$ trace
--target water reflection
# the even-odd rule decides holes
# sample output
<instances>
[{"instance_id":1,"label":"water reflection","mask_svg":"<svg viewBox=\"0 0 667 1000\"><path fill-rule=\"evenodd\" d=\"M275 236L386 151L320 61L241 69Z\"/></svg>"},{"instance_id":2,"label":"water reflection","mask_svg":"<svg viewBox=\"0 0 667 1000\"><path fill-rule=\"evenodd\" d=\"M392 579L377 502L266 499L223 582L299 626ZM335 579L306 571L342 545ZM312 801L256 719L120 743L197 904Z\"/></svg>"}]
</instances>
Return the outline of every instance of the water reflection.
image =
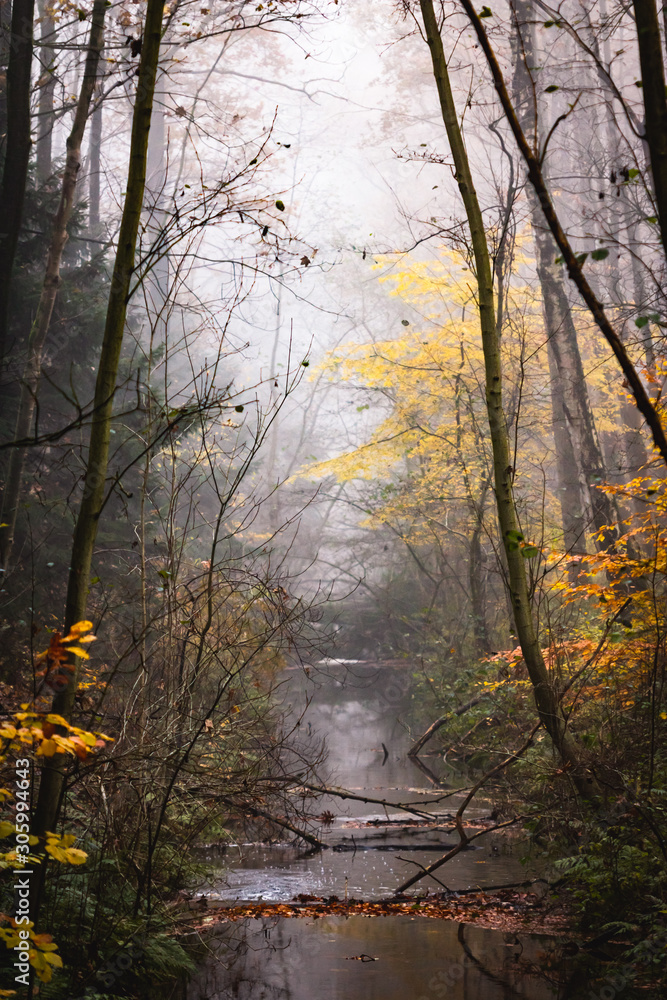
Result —
<instances>
[{"instance_id":1,"label":"water reflection","mask_svg":"<svg viewBox=\"0 0 667 1000\"><path fill-rule=\"evenodd\" d=\"M548 970L561 962L554 944L550 938L493 931L448 921L406 916L370 918L354 915L347 918L329 916L318 919L247 920L229 926L210 941L210 956L201 972L190 985L188 1000L360 1000L508 1000L514 998L553 1000L566 994Z\"/></svg>"},{"instance_id":2,"label":"water reflection","mask_svg":"<svg viewBox=\"0 0 667 1000\"><path fill-rule=\"evenodd\" d=\"M327 740L330 772L322 775L322 782L353 790L361 797L410 802L439 819L428 829L409 826L410 815L397 809L379 810L377 804L327 797L318 798L315 811L329 810L337 818L323 835L332 848L323 852L300 851L289 845L244 845L226 850L204 891L212 900L285 901L304 894L372 899L389 896L415 870L414 861L427 866L457 840L447 815L456 812L464 779L445 768L441 759L430 758L427 772L420 771L406 755L411 741L404 722L409 709L412 675L408 668L329 664L325 673L295 671L286 683L286 699L295 718L301 717L303 740ZM187 1000L436 1000L504 1000L510 998L549 1000L565 996L550 979L547 969L558 962L556 943L545 937L508 934L442 920L408 916L372 917L355 915L297 919L277 918L250 919L220 926L208 934L208 956L187 990ZM507 835L490 833L476 841L475 848L461 853L438 875L449 888L460 889L525 880L532 871L519 862L526 848ZM470 819L488 813L491 803L481 801L467 815ZM441 888L443 884L427 878L423 888ZM441 802L442 787L454 789L450 797ZM376 818L389 826L367 825ZM333 850L335 844L352 850Z\"/></svg>"}]
</instances>

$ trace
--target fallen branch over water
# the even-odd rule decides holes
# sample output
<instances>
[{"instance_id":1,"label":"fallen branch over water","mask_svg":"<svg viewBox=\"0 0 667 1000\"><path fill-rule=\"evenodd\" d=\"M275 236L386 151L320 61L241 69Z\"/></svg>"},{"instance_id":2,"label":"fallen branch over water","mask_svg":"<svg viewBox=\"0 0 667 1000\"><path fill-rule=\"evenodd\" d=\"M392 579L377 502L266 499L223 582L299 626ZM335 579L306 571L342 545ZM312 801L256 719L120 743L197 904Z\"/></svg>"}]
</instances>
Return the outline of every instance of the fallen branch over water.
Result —
<instances>
[{"instance_id":1,"label":"fallen branch over water","mask_svg":"<svg viewBox=\"0 0 667 1000\"><path fill-rule=\"evenodd\" d=\"M355 794L345 789L307 784L300 786L314 792L335 797L357 801L367 804L373 804L382 805L385 809L389 808L410 813L421 818L435 820L440 818L450 818L450 814L440 817L435 813L417 809L410 803L391 802L387 800ZM428 800L430 804L436 804L457 794L461 794L467 790L458 788L434 799Z\"/></svg>"}]
</instances>

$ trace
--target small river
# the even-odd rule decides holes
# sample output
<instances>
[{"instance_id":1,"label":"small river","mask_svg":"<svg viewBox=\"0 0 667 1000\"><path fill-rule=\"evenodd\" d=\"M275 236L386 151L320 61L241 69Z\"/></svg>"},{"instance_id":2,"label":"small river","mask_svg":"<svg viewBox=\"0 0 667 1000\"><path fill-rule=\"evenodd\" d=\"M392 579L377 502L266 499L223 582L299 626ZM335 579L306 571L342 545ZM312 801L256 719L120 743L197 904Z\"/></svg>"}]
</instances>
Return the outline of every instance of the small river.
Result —
<instances>
[{"instance_id":1,"label":"small river","mask_svg":"<svg viewBox=\"0 0 667 1000\"><path fill-rule=\"evenodd\" d=\"M314 812L330 812L332 820L321 835L331 849L315 853L290 846L239 845L208 857L213 873L202 891L213 905L250 901L285 902L300 894L372 900L388 896L421 865L428 866L458 841L450 820L462 797L456 789L465 782L437 757L426 757L427 773L407 756L410 741L404 722L409 712L412 678L410 668L328 660L305 674L300 668L289 673L283 691L286 707L300 721L304 740L327 740L328 759L322 782L349 790L361 798L390 800L433 815L435 821L426 829L410 825L414 817L397 808L386 810L377 804L328 796L316 800ZM557 983L563 978L552 971L561 967L558 942L546 936L500 932L447 920L408 916L325 916L317 918L249 918L219 927L207 940L208 955L187 989L186 1000L433 1000L437 998L561 1000L579 995ZM413 888L415 895L445 887L455 891L524 881L537 872L534 864L522 860L528 849L515 835L492 833L481 837L437 873L438 881L428 877ZM470 822L488 815L492 804L478 799L465 816Z\"/></svg>"}]
</instances>

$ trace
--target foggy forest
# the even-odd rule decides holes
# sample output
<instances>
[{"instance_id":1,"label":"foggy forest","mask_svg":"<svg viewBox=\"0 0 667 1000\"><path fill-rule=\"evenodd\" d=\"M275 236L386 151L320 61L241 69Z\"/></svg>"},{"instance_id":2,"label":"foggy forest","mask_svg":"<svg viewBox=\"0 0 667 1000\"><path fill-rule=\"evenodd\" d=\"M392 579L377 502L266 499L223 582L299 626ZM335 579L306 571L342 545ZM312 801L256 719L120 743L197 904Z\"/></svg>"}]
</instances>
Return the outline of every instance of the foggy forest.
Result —
<instances>
[{"instance_id":1,"label":"foggy forest","mask_svg":"<svg viewBox=\"0 0 667 1000\"><path fill-rule=\"evenodd\" d=\"M52 1000L565 1000L662 999L667 982L667 254L667 5L641 0L216 0L0 0L0 997Z\"/></svg>"}]
</instances>

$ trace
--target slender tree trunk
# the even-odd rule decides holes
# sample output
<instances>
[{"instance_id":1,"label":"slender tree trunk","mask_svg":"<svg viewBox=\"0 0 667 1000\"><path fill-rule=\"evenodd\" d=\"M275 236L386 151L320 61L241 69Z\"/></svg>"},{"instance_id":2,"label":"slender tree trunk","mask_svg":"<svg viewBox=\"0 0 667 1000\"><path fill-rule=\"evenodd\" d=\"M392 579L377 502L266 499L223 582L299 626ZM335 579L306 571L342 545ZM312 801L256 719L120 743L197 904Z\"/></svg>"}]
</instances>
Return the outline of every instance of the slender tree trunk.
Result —
<instances>
[{"instance_id":1,"label":"slender tree trunk","mask_svg":"<svg viewBox=\"0 0 667 1000\"><path fill-rule=\"evenodd\" d=\"M606 480L606 471L592 413L576 331L560 267L555 264L556 251L553 239L545 227L537 197L529 190L529 199L548 344L548 358L552 387L552 409L564 539L567 550L586 550L586 532L591 526L602 533L600 548L611 548L616 540L618 516L610 497L597 488ZM538 145L541 101L530 72L538 65L529 3L524 0L513 0L516 27L514 85L514 98L517 115L525 132L534 137L533 141Z\"/></svg>"},{"instance_id":2,"label":"slender tree trunk","mask_svg":"<svg viewBox=\"0 0 667 1000\"><path fill-rule=\"evenodd\" d=\"M52 171L52 137L54 120L55 66L55 52L53 44L55 33L55 22L49 0L38 0L38 7L41 25L40 38L40 70L38 120L36 148L37 179L42 184L50 178Z\"/></svg>"},{"instance_id":3,"label":"slender tree trunk","mask_svg":"<svg viewBox=\"0 0 667 1000\"><path fill-rule=\"evenodd\" d=\"M42 290L28 341L28 355L22 378L14 440L20 441L28 438L32 425L41 370L42 355L60 283L60 272L62 256L68 236L67 229L72 213L81 158L81 147L97 75L102 45L106 0L95 0L85 70L72 129L67 140L67 158L62 181L61 196L53 227ZM12 450L3 498L0 526L0 565L6 571L12 548L20 498L23 469L27 448L18 446Z\"/></svg>"},{"instance_id":4,"label":"slender tree trunk","mask_svg":"<svg viewBox=\"0 0 667 1000\"><path fill-rule=\"evenodd\" d=\"M483 485L481 497L477 506L476 517L469 544L469 584L473 630L478 651L481 657L488 655L491 649L486 617L486 591L485 562L482 544L484 509L487 491L490 484L487 480Z\"/></svg>"},{"instance_id":5,"label":"slender tree trunk","mask_svg":"<svg viewBox=\"0 0 667 1000\"><path fill-rule=\"evenodd\" d=\"M621 471L621 482L633 478L646 466L648 455L643 439L641 417L627 394L621 393L619 407L622 429L623 458ZM593 131L600 136L603 155L612 170L619 167L617 134L610 109L613 105L614 96L606 80L601 82L608 99L599 109L591 108ZM637 210L629 203L628 192L624 189L623 198L613 202L608 199L604 203L603 214L608 232L627 229L628 237L632 239ZM612 247L607 263L606 279L608 300L620 306L628 299L625 289L631 283L625 279L625 270L621 266L618 249ZM611 65L612 55L610 40L607 34L600 40L593 34L592 46L605 65ZM606 0L601 0L600 13L604 19L607 15ZM633 253L631 273L634 279L638 263ZM626 344L625 328L621 328L621 336ZM650 331L646 331L650 343Z\"/></svg>"},{"instance_id":6,"label":"slender tree trunk","mask_svg":"<svg viewBox=\"0 0 667 1000\"><path fill-rule=\"evenodd\" d=\"M92 557L105 493L112 414L131 281L134 269L137 239L145 191L148 141L160 47L164 0L148 0L133 118L127 185L95 390L94 407L83 495L74 531L65 616L65 633L86 615ZM51 761L43 770L33 827L36 835L42 835L56 824L64 785L64 771ZM53 711L67 718L71 714L78 682L78 668L73 662L70 680L53 698Z\"/></svg>"},{"instance_id":7,"label":"slender tree trunk","mask_svg":"<svg viewBox=\"0 0 667 1000\"><path fill-rule=\"evenodd\" d=\"M532 617L524 558L517 542L519 527L513 492L513 470L502 396L502 368L495 316L492 270L482 215L476 193L454 103L444 51L432 0L420 0L426 35L430 49L443 118L455 167L456 177L467 215L475 260L482 341L485 364L487 412L493 451L494 482L500 532L506 556L513 615L524 659L533 688L538 714L565 766L570 769L579 793L589 797L594 791L594 784L582 767L579 749L563 718L556 693L550 680Z\"/></svg>"},{"instance_id":8,"label":"slender tree trunk","mask_svg":"<svg viewBox=\"0 0 667 1000\"><path fill-rule=\"evenodd\" d=\"M31 146L30 119L31 72L33 49L34 0L13 0L9 56L7 71L7 135L0 201L0 359L8 352L8 329L10 288L21 223Z\"/></svg>"},{"instance_id":9,"label":"slender tree trunk","mask_svg":"<svg viewBox=\"0 0 667 1000\"><path fill-rule=\"evenodd\" d=\"M4 159L6 148L7 108L7 83L6 78L9 59L11 30L11 0L0 0L0 172Z\"/></svg>"},{"instance_id":10,"label":"slender tree trunk","mask_svg":"<svg viewBox=\"0 0 667 1000\"><path fill-rule=\"evenodd\" d=\"M89 146L88 197L89 229L93 235L99 235L100 229L101 154L103 135L103 104L100 102L93 112L91 120Z\"/></svg>"},{"instance_id":11,"label":"slender tree trunk","mask_svg":"<svg viewBox=\"0 0 667 1000\"><path fill-rule=\"evenodd\" d=\"M547 274L541 273L543 258L540 253L537 233L534 229L546 333L548 338L547 347L547 358L549 367L553 431L564 550L568 552L581 553L586 552L586 534L588 522L586 498L581 467L574 450L566 403L566 394L563 376L559 366L560 355L556 341L559 329L558 320L560 297L551 285L551 268L547 267Z\"/></svg>"},{"instance_id":12,"label":"slender tree trunk","mask_svg":"<svg viewBox=\"0 0 667 1000\"><path fill-rule=\"evenodd\" d=\"M665 78L659 20L655 0L633 0L641 69L642 90L645 112L644 126L649 150L654 193L663 245L667 250L667 99L665 89Z\"/></svg>"}]
</instances>

